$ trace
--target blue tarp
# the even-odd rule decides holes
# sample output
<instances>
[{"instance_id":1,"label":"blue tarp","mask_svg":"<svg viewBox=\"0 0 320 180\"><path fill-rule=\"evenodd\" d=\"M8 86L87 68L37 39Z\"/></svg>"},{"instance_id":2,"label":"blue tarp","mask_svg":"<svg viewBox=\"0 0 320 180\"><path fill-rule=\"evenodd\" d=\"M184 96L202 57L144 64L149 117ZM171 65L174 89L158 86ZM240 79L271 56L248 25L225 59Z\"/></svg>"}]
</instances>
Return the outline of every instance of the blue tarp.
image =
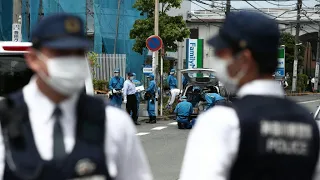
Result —
<instances>
[{"instance_id":1,"label":"blue tarp","mask_svg":"<svg viewBox=\"0 0 320 180\"><path fill-rule=\"evenodd\" d=\"M132 50L134 40L130 39L129 35L135 21L137 19L141 18L140 12L133 8L132 7L135 1L136 0L122 0L120 8L120 16L119 21L118 36L116 48L116 54L126 54L127 58L127 66L126 71L136 72L138 80L142 77L142 65L144 62L144 56L137 53ZM95 44L94 48L96 52L102 52L102 42L106 53L110 54L114 54L114 46L116 35L116 26L118 10L118 0L107 0L109 1L101 0L94 0L95 26Z\"/></svg>"},{"instance_id":2,"label":"blue tarp","mask_svg":"<svg viewBox=\"0 0 320 180\"><path fill-rule=\"evenodd\" d=\"M0 41L11 41L12 39L12 24L13 2L12 0L4 0L0 1Z\"/></svg>"}]
</instances>

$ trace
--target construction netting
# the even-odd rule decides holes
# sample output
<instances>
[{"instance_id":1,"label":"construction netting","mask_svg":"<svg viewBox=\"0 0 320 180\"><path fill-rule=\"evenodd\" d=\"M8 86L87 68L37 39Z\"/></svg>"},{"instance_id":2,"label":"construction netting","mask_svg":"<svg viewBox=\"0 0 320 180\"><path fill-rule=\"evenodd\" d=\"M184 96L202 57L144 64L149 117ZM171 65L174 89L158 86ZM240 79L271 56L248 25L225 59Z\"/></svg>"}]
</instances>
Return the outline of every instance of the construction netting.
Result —
<instances>
[{"instance_id":1,"label":"construction netting","mask_svg":"<svg viewBox=\"0 0 320 180\"><path fill-rule=\"evenodd\" d=\"M126 54L127 60L126 59L127 65L126 71L136 72L138 78L140 78L142 74L142 65L144 62L145 55L141 55L133 51L132 48L135 41L130 39L129 35L135 21L137 19L141 18L140 12L132 7L135 1L136 0L120 0L120 8L118 12L118 0L22 0L22 6L21 10L22 20L22 37L23 41L28 41L30 37L30 33L35 25L42 16L46 16L54 13L65 12L71 13L79 16L84 20L88 36L92 41L92 48L96 53L119 54ZM0 0L0 40L6 40L10 41L12 37L12 0Z\"/></svg>"},{"instance_id":2,"label":"construction netting","mask_svg":"<svg viewBox=\"0 0 320 180\"><path fill-rule=\"evenodd\" d=\"M13 4L12 0L0 0L0 41L11 41L12 39L12 20Z\"/></svg>"},{"instance_id":3,"label":"construction netting","mask_svg":"<svg viewBox=\"0 0 320 180\"><path fill-rule=\"evenodd\" d=\"M136 73L138 77L136 78L140 78L142 73L142 65L144 61L144 56L137 53L132 50L132 48L135 40L131 40L129 36L131 28L133 27L135 20L141 18L140 12L132 7L135 1L136 0L120 0L120 8L118 13L118 0L94 0L94 22L95 20L94 28L95 32L94 37L95 40L94 45L94 50L97 52L103 52L110 54L116 53L117 54L126 54L127 60L127 71L131 71ZM117 24L117 18L119 14L118 27ZM116 48L113 47L116 43Z\"/></svg>"}]
</instances>

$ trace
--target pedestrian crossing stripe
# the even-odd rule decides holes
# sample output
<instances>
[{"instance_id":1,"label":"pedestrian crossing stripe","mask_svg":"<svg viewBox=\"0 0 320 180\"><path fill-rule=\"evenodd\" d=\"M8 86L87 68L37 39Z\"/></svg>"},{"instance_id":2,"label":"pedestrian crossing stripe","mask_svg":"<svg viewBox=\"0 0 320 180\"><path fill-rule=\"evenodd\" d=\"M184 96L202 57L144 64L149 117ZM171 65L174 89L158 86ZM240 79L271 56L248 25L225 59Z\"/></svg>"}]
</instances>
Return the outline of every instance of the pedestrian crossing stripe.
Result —
<instances>
[{"instance_id":1,"label":"pedestrian crossing stripe","mask_svg":"<svg viewBox=\"0 0 320 180\"><path fill-rule=\"evenodd\" d=\"M150 132L141 132L136 134L137 136L141 136L150 134Z\"/></svg>"}]
</instances>

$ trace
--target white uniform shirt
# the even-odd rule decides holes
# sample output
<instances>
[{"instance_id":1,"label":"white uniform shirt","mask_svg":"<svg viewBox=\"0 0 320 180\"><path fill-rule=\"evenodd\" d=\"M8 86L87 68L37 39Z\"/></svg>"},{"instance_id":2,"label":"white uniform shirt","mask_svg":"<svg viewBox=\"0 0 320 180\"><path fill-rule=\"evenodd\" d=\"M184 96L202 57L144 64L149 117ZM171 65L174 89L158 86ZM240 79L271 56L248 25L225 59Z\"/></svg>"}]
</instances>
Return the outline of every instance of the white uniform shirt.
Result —
<instances>
[{"instance_id":1,"label":"white uniform shirt","mask_svg":"<svg viewBox=\"0 0 320 180\"><path fill-rule=\"evenodd\" d=\"M127 95L131 95L136 93L136 89L135 85L132 81L128 80L127 79L124 83L123 94L124 100L127 100Z\"/></svg>"},{"instance_id":2,"label":"white uniform shirt","mask_svg":"<svg viewBox=\"0 0 320 180\"><path fill-rule=\"evenodd\" d=\"M171 89L170 91L171 97L170 95L169 105L172 105L174 102L177 96L180 94L181 90L179 89Z\"/></svg>"},{"instance_id":3,"label":"white uniform shirt","mask_svg":"<svg viewBox=\"0 0 320 180\"><path fill-rule=\"evenodd\" d=\"M180 180L192 180L196 179L203 180L227 180L229 172L237 154L239 146L239 142L240 130L238 117L234 109L227 107L219 106L213 108L202 114L198 117L196 125L190 133L180 175ZM246 95L262 95L284 97L283 89L279 86L278 82L270 80L257 80L243 86L238 92L238 96L242 97ZM315 180L319 180L320 165L318 164Z\"/></svg>"},{"instance_id":4,"label":"white uniform shirt","mask_svg":"<svg viewBox=\"0 0 320 180\"><path fill-rule=\"evenodd\" d=\"M119 109L111 106L107 106L106 111L107 120L106 127L105 152L106 154L107 164L110 176L117 180L151 180L152 176L150 170L149 165L140 141L136 135L136 131L131 119L126 113ZM29 116L35 142L38 151L43 160L50 160L53 156L53 131L54 121L51 117L55 107L55 104L43 94L39 90L33 77L29 84L23 88L24 98L29 110ZM63 114L62 113L61 125L63 129L66 152L70 153L75 144L75 126L76 104L80 94L76 94L59 104ZM5 165L4 159L5 159L3 139L1 132L0 134L0 180L2 179Z\"/></svg>"}]
</instances>

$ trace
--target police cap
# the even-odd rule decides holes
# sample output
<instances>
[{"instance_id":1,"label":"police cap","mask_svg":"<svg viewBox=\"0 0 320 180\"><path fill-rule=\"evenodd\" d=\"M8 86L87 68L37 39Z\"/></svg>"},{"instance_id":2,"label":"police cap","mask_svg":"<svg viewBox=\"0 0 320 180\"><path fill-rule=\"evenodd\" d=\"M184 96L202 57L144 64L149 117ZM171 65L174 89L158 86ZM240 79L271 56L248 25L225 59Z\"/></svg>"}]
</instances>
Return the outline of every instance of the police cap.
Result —
<instances>
[{"instance_id":1,"label":"police cap","mask_svg":"<svg viewBox=\"0 0 320 180\"><path fill-rule=\"evenodd\" d=\"M130 77L135 75L131 72L130 72L126 74Z\"/></svg>"},{"instance_id":2,"label":"police cap","mask_svg":"<svg viewBox=\"0 0 320 180\"><path fill-rule=\"evenodd\" d=\"M214 47L215 50L219 50L227 48L240 49L249 49L256 52L278 52L278 48L279 44L280 34L277 22L274 20L258 12L246 11L240 11L236 12L230 12L227 16L224 22L222 27L220 29L218 34L208 41L208 44Z\"/></svg>"},{"instance_id":3,"label":"police cap","mask_svg":"<svg viewBox=\"0 0 320 180\"><path fill-rule=\"evenodd\" d=\"M60 13L58 14L50 15L43 18L35 27L32 32L31 36L31 40L35 48L46 47L56 49L86 49L89 47L89 43L85 36L84 23L80 17L71 14L65 13Z\"/></svg>"}]
</instances>

